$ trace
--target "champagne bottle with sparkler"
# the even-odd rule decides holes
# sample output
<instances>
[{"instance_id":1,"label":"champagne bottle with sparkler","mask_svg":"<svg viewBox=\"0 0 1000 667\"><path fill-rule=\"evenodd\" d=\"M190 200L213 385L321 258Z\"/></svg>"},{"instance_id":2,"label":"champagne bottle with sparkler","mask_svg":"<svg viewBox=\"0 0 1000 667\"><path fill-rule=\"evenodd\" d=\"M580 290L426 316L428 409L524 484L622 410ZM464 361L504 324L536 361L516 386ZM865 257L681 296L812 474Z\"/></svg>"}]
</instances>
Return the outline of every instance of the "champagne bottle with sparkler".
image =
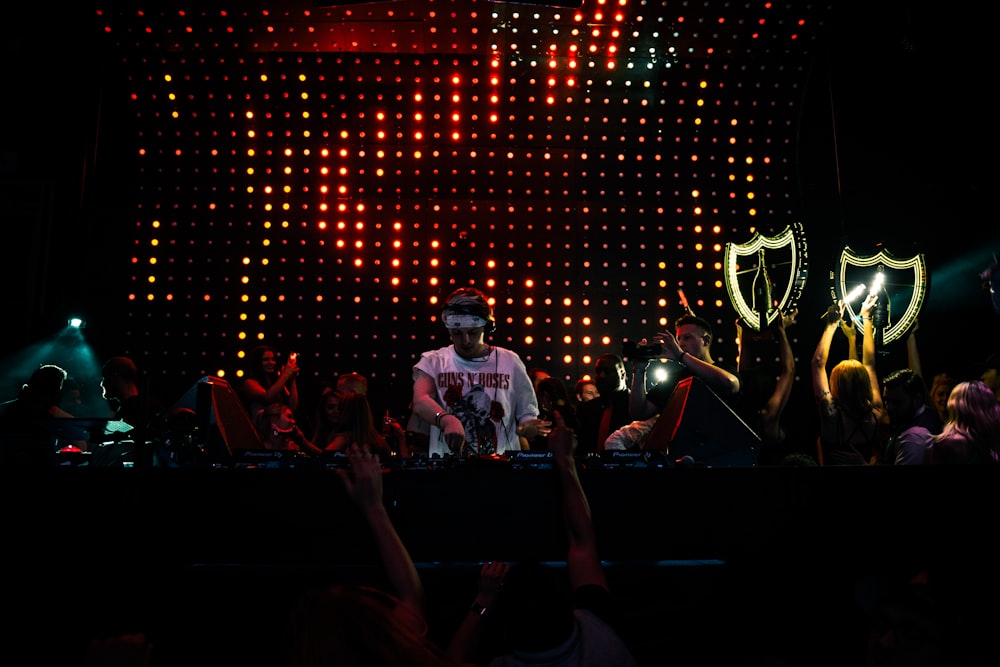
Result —
<instances>
[{"instance_id":1,"label":"champagne bottle with sparkler","mask_svg":"<svg viewBox=\"0 0 1000 667\"><path fill-rule=\"evenodd\" d=\"M771 284L767 270L764 250L760 249L758 253L758 262L757 271L752 282L753 298L753 308L758 316L758 331L763 332L767 329L769 313L773 305L771 294Z\"/></svg>"}]
</instances>

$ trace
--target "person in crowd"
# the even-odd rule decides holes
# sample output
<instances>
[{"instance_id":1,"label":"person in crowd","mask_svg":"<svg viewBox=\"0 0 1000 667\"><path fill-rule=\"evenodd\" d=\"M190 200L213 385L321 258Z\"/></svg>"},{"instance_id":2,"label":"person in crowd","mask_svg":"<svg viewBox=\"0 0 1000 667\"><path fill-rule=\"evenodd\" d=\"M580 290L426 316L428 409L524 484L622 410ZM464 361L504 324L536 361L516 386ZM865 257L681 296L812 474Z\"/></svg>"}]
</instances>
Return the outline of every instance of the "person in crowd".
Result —
<instances>
[{"instance_id":1,"label":"person in crowd","mask_svg":"<svg viewBox=\"0 0 1000 667\"><path fill-rule=\"evenodd\" d=\"M164 406L160 400L150 396L148 391L139 389L140 374L137 365L129 356L113 356L103 364L100 385L102 397L110 407L112 420L128 425L122 430L119 425L110 425L106 440L120 442L125 439L136 449L132 454L134 463L140 466L145 466L152 463L150 448L146 446L162 421ZM114 450L96 449L92 466L105 459L97 453L113 452Z\"/></svg>"},{"instance_id":2,"label":"person in crowd","mask_svg":"<svg viewBox=\"0 0 1000 667\"><path fill-rule=\"evenodd\" d=\"M294 599L288 614L282 650L284 667L332 667L342 665L364 665L370 667L396 667L400 665L419 667L454 667L455 663L429 638L424 585L405 545L396 529L383 501L382 465L378 455L368 448L353 443L345 451L350 467L336 470L350 499L360 512L373 537L389 586L389 591L358 583L342 583L306 590Z\"/></svg>"},{"instance_id":3,"label":"person in crowd","mask_svg":"<svg viewBox=\"0 0 1000 667\"><path fill-rule=\"evenodd\" d=\"M100 385L103 397L111 407L114 418L136 426L143 421L143 414L144 410L139 394L137 365L131 358L123 356L116 356L109 359L103 364Z\"/></svg>"},{"instance_id":4,"label":"person in crowd","mask_svg":"<svg viewBox=\"0 0 1000 667\"><path fill-rule=\"evenodd\" d=\"M560 413L569 427L575 431L579 428L576 405L563 380L557 377L550 376L540 380L536 388L540 419L551 422L555 411ZM526 448L532 451L548 451L547 436L540 435L531 443L527 443Z\"/></svg>"},{"instance_id":5,"label":"person in crowd","mask_svg":"<svg viewBox=\"0 0 1000 667\"><path fill-rule=\"evenodd\" d=\"M882 463L897 465L924 464L929 462L930 452L933 441L933 436L941 431L942 425L935 410L928 406L926 387L920 375L911 368L902 368L891 373L884 379L881 393L889 423L890 434L885 451L881 459Z\"/></svg>"},{"instance_id":6,"label":"person in crowd","mask_svg":"<svg viewBox=\"0 0 1000 667\"><path fill-rule=\"evenodd\" d=\"M306 438L297 423L292 409L286 404L275 401L257 412L254 419L254 426L265 449L273 451L299 451L311 456L322 454L323 450Z\"/></svg>"},{"instance_id":7,"label":"person in crowd","mask_svg":"<svg viewBox=\"0 0 1000 667\"><path fill-rule=\"evenodd\" d=\"M148 667L157 663L152 641L147 633L142 630L132 632L123 632L95 638L88 640L84 656L83 667Z\"/></svg>"},{"instance_id":8,"label":"person in crowd","mask_svg":"<svg viewBox=\"0 0 1000 667\"><path fill-rule=\"evenodd\" d=\"M644 448L654 425L659 415L655 415L647 420L637 420L619 428L610 434L606 440L604 446L605 451L636 451Z\"/></svg>"},{"instance_id":9,"label":"person in crowd","mask_svg":"<svg viewBox=\"0 0 1000 667\"><path fill-rule=\"evenodd\" d=\"M374 419L380 423L380 431L392 451L401 456L408 457L411 449L406 431L392 414L392 408L380 399L384 398L380 393L369 393L369 381L367 376L357 372L349 372L338 376L335 385L336 390L343 395L351 392L364 395L367 399Z\"/></svg>"},{"instance_id":10,"label":"person in crowd","mask_svg":"<svg viewBox=\"0 0 1000 667\"><path fill-rule=\"evenodd\" d=\"M429 455L433 457L501 455L521 450L521 437L531 443L538 434L547 434L551 424L538 418L538 406L534 390L523 361L512 350L486 343L485 336L495 331L495 317L486 295L476 288L458 288L447 297L442 312L442 320L452 341L451 345L422 353L413 368L413 389L412 412L430 426Z\"/></svg>"},{"instance_id":11,"label":"person in crowd","mask_svg":"<svg viewBox=\"0 0 1000 667\"><path fill-rule=\"evenodd\" d=\"M795 358L785 329L796 322L797 309L778 317L763 333L753 333L746 331L737 321L737 340L739 348L738 370L741 384L741 389L737 412L761 439L759 464L782 463L789 452L786 434L782 426L781 418L790 398L795 378ZM753 356L762 350L770 350L771 346L763 343L776 344L778 349L778 364L776 377L770 365L757 361Z\"/></svg>"},{"instance_id":12,"label":"person in crowd","mask_svg":"<svg viewBox=\"0 0 1000 667\"><path fill-rule=\"evenodd\" d=\"M949 573L941 574L939 567L918 566L910 567L903 566L890 573L873 573L859 578L854 585L854 596L866 625L865 659L858 663L871 667L923 667L953 665L973 665L980 661L972 659L975 653L960 607L954 605L957 592L941 581L953 578Z\"/></svg>"},{"instance_id":13,"label":"person in crowd","mask_svg":"<svg viewBox=\"0 0 1000 667\"><path fill-rule=\"evenodd\" d=\"M927 404L936 412L941 426L947 419L947 401L951 391L958 381L955 377L945 371L934 376L926 393ZM906 336L906 346L908 367L923 378L927 377L923 369L917 338L917 332L919 328L919 320L915 320Z\"/></svg>"},{"instance_id":14,"label":"person in crowd","mask_svg":"<svg viewBox=\"0 0 1000 667\"><path fill-rule=\"evenodd\" d=\"M380 426L380 433L388 445L393 455L404 458L408 458L414 455L407 433L399 421L387 411L379 419L381 423Z\"/></svg>"},{"instance_id":15,"label":"person in crowd","mask_svg":"<svg viewBox=\"0 0 1000 667\"><path fill-rule=\"evenodd\" d=\"M577 416L579 422L578 439L578 453L589 454L604 450L608 437L617 430L631 423L629 408L629 393L626 364L622 357L613 353L605 353L596 358L594 366L593 379L599 394L592 400L578 405Z\"/></svg>"},{"instance_id":16,"label":"person in crowd","mask_svg":"<svg viewBox=\"0 0 1000 667\"><path fill-rule=\"evenodd\" d=\"M983 383L993 391L996 398L1000 402L1000 353L994 353L988 357L984 364L984 369L980 378Z\"/></svg>"},{"instance_id":17,"label":"person in crowd","mask_svg":"<svg viewBox=\"0 0 1000 667\"><path fill-rule=\"evenodd\" d=\"M59 406L63 385L69 373L63 368L54 364L45 364L38 367L21 389L16 399L5 404L0 419L0 463L8 463L32 467L58 464L57 452L63 449L86 451L88 447L88 433L64 428L65 424L60 424L59 420L75 417Z\"/></svg>"},{"instance_id":18,"label":"person in crowd","mask_svg":"<svg viewBox=\"0 0 1000 667\"><path fill-rule=\"evenodd\" d=\"M578 404L592 400L599 397L599 391L596 384L589 375L581 378L575 383L574 391Z\"/></svg>"},{"instance_id":19,"label":"person in crowd","mask_svg":"<svg viewBox=\"0 0 1000 667\"><path fill-rule=\"evenodd\" d=\"M949 416L940 434L934 436L931 454L931 464L992 464L1000 460L1000 405L993 391L982 381L965 381L957 384L949 396L948 405Z\"/></svg>"},{"instance_id":20,"label":"person in crowd","mask_svg":"<svg viewBox=\"0 0 1000 667\"><path fill-rule=\"evenodd\" d=\"M942 425L947 421L948 415L947 403L951 392L954 387L958 382L957 378L946 372L942 372L935 375L932 380L930 388L928 391L929 403L937 413Z\"/></svg>"},{"instance_id":21,"label":"person in crowd","mask_svg":"<svg viewBox=\"0 0 1000 667\"><path fill-rule=\"evenodd\" d=\"M83 390L79 382L71 376L67 376L65 380L60 394L59 407L70 414L78 415L82 415L84 409Z\"/></svg>"},{"instance_id":22,"label":"person in crowd","mask_svg":"<svg viewBox=\"0 0 1000 667\"><path fill-rule=\"evenodd\" d=\"M813 390L820 416L820 429L817 448L817 457L819 465L862 465L877 462L881 456L881 426L884 408L875 367L874 327L871 318L878 299L878 295L868 295L860 308L864 329L862 347L862 361L848 358L836 363L828 377L826 369L833 337L840 325L846 306L843 300L830 306L824 318L824 327L812 358L811 374Z\"/></svg>"},{"instance_id":23,"label":"person in crowd","mask_svg":"<svg viewBox=\"0 0 1000 667\"><path fill-rule=\"evenodd\" d=\"M239 385L239 395L249 415L254 416L262 409L276 402L286 405L294 412L299 408L299 392L297 382L299 371L296 354L290 355L287 363L279 369L276 349L267 345L259 345L250 350L249 356L249 373Z\"/></svg>"},{"instance_id":24,"label":"person in crowd","mask_svg":"<svg viewBox=\"0 0 1000 667\"><path fill-rule=\"evenodd\" d=\"M344 452L353 444L366 445L384 460L398 452L394 452L375 424L370 405L365 394L350 392L342 393L336 392L340 398L336 425L331 438L324 448L325 452Z\"/></svg>"},{"instance_id":25,"label":"person in crowd","mask_svg":"<svg viewBox=\"0 0 1000 667\"><path fill-rule=\"evenodd\" d=\"M311 441L320 448L324 449L331 443L339 425L339 412L341 400L343 394L333 387L326 387L321 391L320 399L317 404Z\"/></svg>"},{"instance_id":26,"label":"person in crowd","mask_svg":"<svg viewBox=\"0 0 1000 667\"><path fill-rule=\"evenodd\" d=\"M294 598L286 621L281 664L285 667L337 667L343 665L363 665L371 667L476 667L462 656L473 656L478 649L487 610L493 607L502 586L503 577L510 567L500 561L483 563L480 569L478 588L473 605L444 648L430 638L426 594L422 580L405 544L393 524L384 502L382 463L379 456L369 448L353 444L344 451L350 466L336 470L352 503L357 507L373 537L388 585L386 590L358 582L346 582L318 588L308 588Z\"/></svg>"},{"instance_id":27,"label":"person in crowd","mask_svg":"<svg viewBox=\"0 0 1000 667\"><path fill-rule=\"evenodd\" d=\"M697 377L727 403L734 404L740 392L740 382L736 368L728 368L716 362L711 356L712 328L708 321L695 315L685 314L675 322L675 332L664 331L657 334L650 340L642 339L639 345L648 346L660 345L660 358L669 360L668 365L676 368L668 371L672 381L655 384L647 390L646 373L649 359L638 359L633 362L634 372L630 396L630 409L633 420L646 420L658 414L666 404L677 381L690 376Z\"/></svg>"},{"instance_id":28,"label":"person in crowd","mask_svg":"<svg viewBox=\"0 0 1000 667\"><path fill-rule=\"evenodd\" d=\"M551 376L546 370L540 367L533 367L526 370L534 388L537 392L538 383L542 380Z\"/></svg>"},{"instance_id":29,"label":"person in crowd","mask_svg":"<svg viewBox=\"0 0 1000 667\"><path fill-rule=\"evenodd\" d=\"M100 384L103 396L112 407L114 419L125 422L134 428L138 428L148 423L152 415L148 415L138 386L139 374L138 367L131 358L124 356L115 356L107 360L102 368L102 375Z\"/></svg>"},{"instance_id":30,"label":"person in crowd","mask_svg":"<svg viewBox=\"0 0 1000 667\"><path fill-rule=\"evenodd\" d=\"M503 575L495 606L482 606L476 601L466 616L493 619L501 626L504 640L487 662L488 667L499 667L579 665L583 667L630 667L638 663L617 629L618 621L614 600L598 553L597 542L588 500L579 477L574 453L577 443L574 432L568 428L558 410L554 413L554 427L548 437L560 493L561 507L567 540L566 567L562 568L527 560L514 563ZM469 656L452 651L452 655L465 660Z\"/></svg>"},{"instance_id":31,"label":"person in crowd","mask_svg":"<svg viewBox=\"0 0 1000 667\"><path fill-rule=\"evenodd\" d=\"M356 372L350 372L337 376L335 389L342 393L352 392L368 396L368 380L366 376Z\"/></svg>"}]
</instances>

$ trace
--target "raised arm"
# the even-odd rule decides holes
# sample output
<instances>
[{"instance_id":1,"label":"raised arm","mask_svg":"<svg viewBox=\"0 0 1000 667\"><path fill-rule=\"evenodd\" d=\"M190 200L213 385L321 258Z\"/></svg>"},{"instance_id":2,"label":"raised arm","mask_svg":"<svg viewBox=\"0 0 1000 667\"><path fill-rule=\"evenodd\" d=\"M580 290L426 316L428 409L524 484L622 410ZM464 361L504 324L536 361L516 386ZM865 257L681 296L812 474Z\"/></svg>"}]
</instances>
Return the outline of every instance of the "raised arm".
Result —
<instances>
[{"instance_id":1,"label":"raised arm","mask_svg":"<svg viewBox=\"0 0 1000 667\"><path fill-rule=\"evenodd\" d=\"M783 314L781 318L777 318L773 327L775 336L779 343L779 374L774 391L766 403L763 419L766 423L772 424L778 421L790 397L795 375L795 361L793 352L787 336L786 327L794 324L797 313L797 309L790 313Z\"/></svg>"},{"instance_id":2,"label":"raised arm","mask_svg":"<svg viewBox=\"0 0 1000 667\"><path fill-rule=\"evenodd\" d=\"M844 335L848 342L848 358L851 359L858 360L857 337L857 330L853 321L844 320L842 319L839 324L840 330Z\"/></svg>"},{"instance_id":3,"label":"raised arm","mask_svg":"<svg viewBox=\"0 0 1000 667\"><path fill-rule=\"evenodd\" d=\"M918 321L914 320L913 324L908 333L906 339L906 347L907 351L908 367L923 378L921 362L917 341L916 334L918 327Z\"/></svg>"},{"instance_id":4,"label":"raised arm","mask_svg":"<svg viewBox=\"0 0 1000 667\"><path fill-rule=\"evenodd\" d=\"M812 358L811 372L814 395L819 402L829 402L831 398L827 368L828 359L833 337L843 316L845 304L842 300L836 304L829 307L824 319L824 327Z\"/></svg>"},{"instance_id":5,"label":"raised arm","mask_svg":"<svg viewBox=\"0 0 1000 667\"><path fill-rule=\"evenodd\" d=\"M737 395L740 390L740 381L738 376L715 364L707 362L700 358L686 353L676 359L686 365L693 375L701 380L712 389L723 397Z\"/></svg>"},{"instance_id":6,"label":"raised arm","mask_svg":"<svg viewBox=\"0 0 1000 667\"><path fill-rule=\"evenodd\" d=\"M306 437L297 423L294 427L293 435L293 439L299 446L303 452L313 456L319 456L325 453L323 449L314 443L314 441Z\"/></svg>"},{"instance_id":7,"label":"raised arm","mask_svg":"<svg viewBox=\"0 0 1000 667\"><path fill-rule=\"evenodd\" d=\"M393 525L383 502L383 486L381 465L378 456L366 448L362 449L357 444L353 444L345 451L350 463L350 470L340 469L336 471L342 480L349 496L360 511L372 531L382 560L397 597L423 618L425 614L425 593L417 570L405 546Z\"/></svg>"},{"instance_id":8,"label":"raised arm","mask_svg":"<svg viewBox=\"0 0 1000 667\"><path fill-rule=\"evenodd\" d=\"M645 381L648 360L638 359L632 361L633 376L629 396L629 407L631 419L639 421L650 418L658 412L657 406L647 399Z\"/></svg>"},{"instance_id":9,"label":"raised arm","mask_svg":"<svg viewBox=\"0 0 1000 667\"><path fill-rule=\"evenodd\" d=\"M288 406L294 411L298 409L299 399L297 384L295 378L299 368L292 362L285 366L272 384L267 387L255 379L249 377L242 383L240 390L244 401L249 404L256 403L265 405L279 401L279 399L283 394L288 396Z\"/></svg>"},{"instance_id":10,"label":"raised arm","mask_svg":"<svg viewBox=\"0 0 1000 667\"><path fill-rule=\"evenodd\" d=\"M297 378L299 371L296 361L291 361L282 369L281 378L286 378L284 382L284 386L288 393L288 405L294 412L298 409L300 401L299 391L297 383Z\"/></svg>"},{"instance_id":11,"label":"raised arm","mask_svg":"<svg viewBox=\"0 0 1000 667\"><path fill-rule=\"evenodd\" d=\"M452 452L460 452L465 442L465 432L463 423L458 417L447 412L446 407L441 405L437 398L437 390L433 377L420 370L416 370L414 378L412 404L412 412L425 422L437 426L444 434L445 441Z\"/></svg>"},{"instance_id":12,"label":"raised arm","mask_svg":"<svg viewBox=\"0 0 1000 667\"><path fill-rule=\"evenodd\" d=\"M567 566L571 587L575 590L586 585L597 585L607 590L608 584L597 552L596 539L589 504L578 475L574 452L576 445L576 434L566 426L563 417L556 411L554 427L549 435L549 448L552 453L560 484L563 514L568 540Z\"/></svg>"},{"instance_id":13,"label":"raised arm","mask_svg":"<svg viewBox=\"0 0 1000 667\"><path fill-rule=\"evenodd\" d=\"M503 579L509 570L511 565L498 561L490 561L481 565L476 594L461 623L447 646L446 655L454 665L472 665L471 660L479 646L483 632L484 621L490 613L502 589Z\"/></svg>"},{"instance_id":14,"label":"raised arm","mask_svg":"<svg viewBox=\"0 0 1000 667\"><path fill-rule=\"evenodd\" d=\"M883 409L883 405L876 366L876 348L874 334L874 325L872 319L872 312L877 304L878 298L877 294L869 294L861 305L860 312L863 323L862 362L868 372L872 387L873 395L873 407L881 413Z\"/></svg>"},{"instance_id":15,"label":"raised arm","mask_svg":"<svg viewBox=\"0 0 1000 667\"><path fill-rule=\"evenodd\" d=\"M667 331L661 331L653 338L653 342L658 342L662 345L664 357L685 365L692 375L698 378L714 391L723 397L734 396L740 392L740 381L738 376L704 358L689 353L681 347L677 337L674 333ZM706 341L705 346L707 350L708 343Z\"/></svg>"}]
</instances>

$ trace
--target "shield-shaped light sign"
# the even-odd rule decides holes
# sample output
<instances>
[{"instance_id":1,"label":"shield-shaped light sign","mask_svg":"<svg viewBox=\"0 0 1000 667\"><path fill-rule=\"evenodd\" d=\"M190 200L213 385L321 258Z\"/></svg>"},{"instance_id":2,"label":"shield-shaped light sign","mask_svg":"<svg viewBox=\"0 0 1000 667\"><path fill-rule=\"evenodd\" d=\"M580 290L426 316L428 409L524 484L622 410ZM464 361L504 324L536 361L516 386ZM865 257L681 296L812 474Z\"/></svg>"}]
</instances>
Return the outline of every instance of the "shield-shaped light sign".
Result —
<instances>
[{"instance_id":1,"label":"shield-shaped light sign","mask_svg":"<svg viewBox=\"0 0 1000 667\"><path fill-rule=\"evenodd\" d=\"M845 317L850 317L859 331L863 331L862 323L855 309L860 305L859 293L878 292L879 298L875 320L876 328L880 330L879 338L884 345L904 336L916 319L925 299L929 287L926 263L923 253L901 260L883 248L873 255L859 255L846 245L842 252L836 271L831 273L831 295L835 303L843 298L846 302Z\"/></svg>"},{"instance_id":2,"label":"shield-shaped light sign","mask_svg":"<svg viewBox=\"0 0 1000 667\"><path fill-rule=\"evenodd\" d=\"M794 223L775 236L769 237L756 233L744 244L727 243L725 250L725 279L731 301L744 326L759 332L764 330L785 312L795 309L803 292L808 273L807 244L801 223ZM770 302L763 310L760 304L755 303L754 282L760 280L759 268L765 268L769 281ZM766 309L765 323L759 313Z\"/></svg>"}]
</instances>

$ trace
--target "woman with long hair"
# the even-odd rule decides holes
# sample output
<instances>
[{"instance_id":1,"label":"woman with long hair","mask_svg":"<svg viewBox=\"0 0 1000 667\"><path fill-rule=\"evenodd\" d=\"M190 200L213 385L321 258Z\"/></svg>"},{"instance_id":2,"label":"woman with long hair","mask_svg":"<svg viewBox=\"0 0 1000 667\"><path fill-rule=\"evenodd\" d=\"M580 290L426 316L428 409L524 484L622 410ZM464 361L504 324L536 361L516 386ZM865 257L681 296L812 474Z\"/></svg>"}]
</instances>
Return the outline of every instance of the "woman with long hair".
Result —
<instances>
[{"instance_id":1,"label":"woman with long hair","mask_svg":"<svg viewBox=\"0 0 1000 667\"><path fill-rule=\"evenodd\" d=\"M992 390L982 381L959 382L952 390L947 401L948 418L941 433L935 436L931 454L931 463L952 464L997 463L1000 452L1000 406Z\"/></svg>"},{"instance_id":2,"label":"woman with long hair","mask_svg":"<svg viewBox=\"0 0 1000 667\"><path fill-rule=\"evenodd\" d=\"M249 415L254 416L260 410L275 402L286 404L294 413L299 407L299 394L296 380L299 370L296 355L290 355L287 363L279 368L277 351L272 346L260 345L253 348L248 355L249 363L248 375L239 386L239 394Z\"/></svg>"},{"instance_id":3,"label":"woman with long hair","mask_svg":"<svg viewBox=\"0 0 1000 667\"><path fill-rule=\"evenodd\" d=\"M868 295L860 308L864 329L862 348L862 361L848 358L837 363L828 376L826 369L832 339L843 317L845 304L842 300L830 307L824 320L825 326L812 359L812 382L820 417L820 432L817 445L817 454L820 465L863 465L878 462L881 452L882 427L885 416L875 365L874 327L871 316L878 299L877 295Z\"/></svg>"},{"instance_id":4,"label":"woman with long hair","mask_svg":"<svg viewBox=\"0 0 1000 667\"><path fill-rule=\"evenodd\" d=\"M314 426L311 441L319 447L325 449L331 442L339 426L339 408L343 394L332 387L325 387L322 392L316 408L316 413L314 419Z\"/></svg>"},{"instance_id":5,"label":"woman with long hair","mask_svg":"<svg viewBox=\"0 0 1000 667\"><path fill-rule=\"evenodd\" d=\"M365 394L354 392L347 392L340 395L337 425L331 439L324 447L325 451L346 451L353 443L363 447L367 444L372 451L384 458L391 455L391 450L387 442L376 427L370 405Z\"/></svg>"},{"instance_id":6,"label":"woman with long hair","mask_svg":"<svg viewBox=\"0 0 1000 667\"><path fill-rule=\"evenodd\" d=\"M947 373L938 373L933 377L931 386L928 392L928 401L938 414L942 424L946 422L948 418L948 412L947 403L951 392L958 382L958 380Z\"/></svg>"}]
</instances>

